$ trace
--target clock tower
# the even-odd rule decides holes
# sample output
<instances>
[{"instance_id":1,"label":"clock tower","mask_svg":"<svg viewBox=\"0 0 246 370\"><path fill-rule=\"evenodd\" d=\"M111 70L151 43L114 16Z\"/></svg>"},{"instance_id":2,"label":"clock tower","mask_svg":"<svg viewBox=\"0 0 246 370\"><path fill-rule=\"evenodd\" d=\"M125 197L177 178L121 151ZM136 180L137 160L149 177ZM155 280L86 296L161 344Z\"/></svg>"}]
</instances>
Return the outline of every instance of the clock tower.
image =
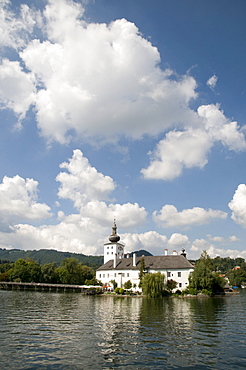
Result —
<instances>
[{"instance_id":1,"label":"clock tower","mask_svg":"<svg viewBox=\"0 0 246 370\"><path fill-rule=\"evenodd\" d=\"M113 260L115 257L116 254L116 259L123 258L124 258L124 245L121 241L120 243L120 237L121 236L117 235L117 227L114 219L114 223L112 227L112 232L108 239L109 239L109 242L104 243L104 264L110 260Z\"/></svg>"}]
</instances>

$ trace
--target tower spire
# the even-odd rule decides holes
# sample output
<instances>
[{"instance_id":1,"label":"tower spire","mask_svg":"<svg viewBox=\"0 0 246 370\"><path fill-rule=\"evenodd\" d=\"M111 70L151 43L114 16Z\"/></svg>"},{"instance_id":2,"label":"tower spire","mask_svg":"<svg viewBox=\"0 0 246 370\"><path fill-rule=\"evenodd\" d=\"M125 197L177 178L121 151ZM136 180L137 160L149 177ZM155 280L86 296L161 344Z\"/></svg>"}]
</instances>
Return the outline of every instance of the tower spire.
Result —
<instances>
[{"instance_id":1,"label":"tower spire","mask_svg":"<svg viewBox=\"0 0 246 370\"><path fill-rule=\"evenodd\" d=\"M112 232L110 236L109 237L109 241L112 242L118 242L120 240L120 236L118 235L117 234L117 230L116 221L114 218L114 222L112 228Z\"/></svg>"}]
</instances>

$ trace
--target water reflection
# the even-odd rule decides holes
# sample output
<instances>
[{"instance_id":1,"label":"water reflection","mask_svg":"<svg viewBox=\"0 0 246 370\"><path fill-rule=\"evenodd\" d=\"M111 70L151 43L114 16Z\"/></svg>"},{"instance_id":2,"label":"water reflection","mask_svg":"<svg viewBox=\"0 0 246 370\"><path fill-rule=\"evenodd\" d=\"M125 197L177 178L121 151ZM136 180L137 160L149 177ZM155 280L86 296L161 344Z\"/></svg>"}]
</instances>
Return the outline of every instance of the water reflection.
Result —
<instances>
[{"instance_id":1,"label":"water reflection","mask_svg":"<svg viewBox=\"0 0 246 370\"><path fill-rule=\"evenodd\" d=\"M161 299L150 299L139 297L134 298L106 296L94 297L83 296L79 294L0 291L0 359L1 369L92 369L171 369L175 368L190 369L237 369L246 367L246 327L245 320L246 292L229 298L195 299L171 298Z\"/></svg>"}]
</instances>

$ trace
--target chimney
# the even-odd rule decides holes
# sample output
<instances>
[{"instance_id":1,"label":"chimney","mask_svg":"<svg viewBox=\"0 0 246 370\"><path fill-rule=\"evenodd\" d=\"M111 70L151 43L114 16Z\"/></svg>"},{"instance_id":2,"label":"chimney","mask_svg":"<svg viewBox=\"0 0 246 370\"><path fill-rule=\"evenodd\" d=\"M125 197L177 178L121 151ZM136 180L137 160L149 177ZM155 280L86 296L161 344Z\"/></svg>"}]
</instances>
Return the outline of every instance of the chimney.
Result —
<instances>
[{"instance_id":1,"label":"chimney","mask_svg":"<svg viewBox=\"0 0 246 370\"><path fill-rule=\"evenodd\" d=\"M176 250L173 250L173 255L177 255L178 254Z\"/></svg>"},{"instance_id":2,"label":"chimney","mask_svg":"<svg viewBox=\"0 0 246 370\"><path fill-rule=\"evenodd\" d=\"M185 251L184 246L181 251L181 255L183 255L186 259L186 255L187 255Z\"/></svg>"},{"instance_id":3,"label":"chimney","mask_svg":"<svg viewBox=\"0 0 246 370\"><path fill-rule=\"evenodd\" d=\"M115 253L114 257L113 268L116 268L117 254Z\"/></svg>"},{"instance_id":4,"label":"chimney","mask_svg":"<svg viewBox=\"0 0 246 370\"><path fill-rule=\"evenodd\" d=\"M136 267L136 253L133 253L133 267Z\"/></svg>"},{"instance_id":5,"label":"chimney","mask_svg":"<svg viewBox=\"0 0 246 370\"><path fill-rule=\"evenodd\" d=\"M168 249L164 249L164 255L167 256L168 254Z\"/></svg>"}]
</instances>

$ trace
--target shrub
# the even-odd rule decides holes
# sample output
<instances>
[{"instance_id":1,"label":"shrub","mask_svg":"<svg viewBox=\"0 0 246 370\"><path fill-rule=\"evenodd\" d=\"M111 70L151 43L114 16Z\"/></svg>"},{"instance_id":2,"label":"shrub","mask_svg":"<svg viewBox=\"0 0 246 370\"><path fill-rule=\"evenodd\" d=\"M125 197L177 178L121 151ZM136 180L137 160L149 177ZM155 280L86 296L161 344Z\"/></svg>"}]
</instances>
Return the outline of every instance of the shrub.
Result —
<instances>
[{"instance_id":1,"label":"shrub","mask_svg":"<svg viewBox=\"0 0 246 370\"><path fill-rule=\"evenodd\" d=\"M118 294L119 294L120 288L118 287L117 286L114 290L115 293Z\"/></svg>"},{"instance_id":2,"label":"shrub","mask_svg":"<svg viewBox=\"0 0 246 370\"><path fill-rule=\"evenodd\" d=\"M122 294L123 295L125 291L124 288L119 288L119 294Z\"/></svg>"},{"instance_id":3,"label":"shrub","mask_svg":"<svg viewBox=\"0 0 246 370\"><path fill-rule=\"evenodd\" d=\"M182 295L188 294L193 295L197 295L198 293L197 289L196 288L188 287L183 291L182 290Z\"/></svg>"},{"instance_id":4,"label":"shrub","mask_svg":"<svg viewBox=\"0 0 246 370\"><path fill-rule=\"evenodd\" d=\"M211 296L213 293L211 290L206 289L202 289L201 293L205 295Z\"/></svg>"}]
</instances>

